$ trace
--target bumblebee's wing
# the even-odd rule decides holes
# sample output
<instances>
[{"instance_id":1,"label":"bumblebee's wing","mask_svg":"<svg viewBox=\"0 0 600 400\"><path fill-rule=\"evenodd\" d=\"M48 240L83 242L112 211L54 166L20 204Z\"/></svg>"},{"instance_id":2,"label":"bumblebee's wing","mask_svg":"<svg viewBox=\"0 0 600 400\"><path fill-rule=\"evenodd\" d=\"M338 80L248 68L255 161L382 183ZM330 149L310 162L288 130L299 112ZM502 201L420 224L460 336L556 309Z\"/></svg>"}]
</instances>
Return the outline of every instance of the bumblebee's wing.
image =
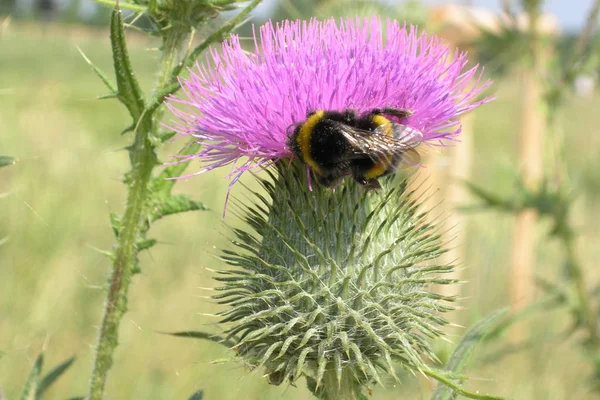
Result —
<instances>
[{"instance_id":1,"label":"bumblebee's wing","mask_svg":"<svg viewBox=\"0 0 600 400\"><path fill-rule=\"evenodd\" d=\"M423 135L421 131L401 124L393 123L379 125L375 131L369 131L360 129L344 124L340 124L340 131L353 149L351 157L357 159L367 157L377 161L386 160L391 164L393 159L401 158L401 163L414 166L419 164L420 158L419 154L415 149L423 140Z\"/></svg>"},{"instance_id":2,"label":"bumblebee's wing","mask_svg":"<svg viewBox=\"0 0 600 400\"><path fill-rule=\"evenodd\" d=\"M420 130L400 124L394 123L389 123L378 126L374 133L378 136L384 137L388 137L386 134L388 127L392 129L394 139L398 146L406 148L415 148L422 143L423 139L423 134Z\"/></svg>"},{"instance_id":3,"label":"bumblebee's wing","mask_svg":"<svg viewBox=\"0 0 600 400\"><path fill-rule=\"evenodd\" d=\"M421 153L415 149L423 142L423 134L420 130L403 125L401 124L392 123L380 125L375 131L374 134L378 139L384 140L390 136L385 133L389 126L392 130L393 134L394 147L397 149L393 154L397 159L396 169L401 169L409 167L415 167L421 164Z\"/></svg>"}]
</instances>

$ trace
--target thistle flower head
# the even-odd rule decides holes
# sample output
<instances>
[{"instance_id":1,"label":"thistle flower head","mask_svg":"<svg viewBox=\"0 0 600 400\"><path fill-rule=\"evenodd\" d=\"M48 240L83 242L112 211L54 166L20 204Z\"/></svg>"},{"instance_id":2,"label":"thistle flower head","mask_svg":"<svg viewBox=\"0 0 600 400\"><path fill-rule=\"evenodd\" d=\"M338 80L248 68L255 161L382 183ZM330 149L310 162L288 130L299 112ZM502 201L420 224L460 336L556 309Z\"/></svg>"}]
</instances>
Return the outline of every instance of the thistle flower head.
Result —
<instances>
[{"instance_id":1,"label":"thistle flower head","mask_svg":"<svg viewBox=\"0 0 600 400\"><path fill-rule=\"evenodd\" d=\"M148 7L148 14L154 22L159 24L162 29L167 30L173 29L187 31L198 26L207 20L216 18L220 13L235 9L242 0L222 0L218 1L202 0L134 0L134 3L144 5Z\"/></svg>"},{"instance_id":2,"label":"thistle flower head","mask_svg":"<svg viewBox=\"0 0 600 400\"><path fill-rule=\"evenodd\" d=\"M233 163L233 183L248 169L274 164L277 170L267 169L272 179L260 179L268 196L254 192L254 201L244 204L240 213L255 233L236 230L235 249L225 251L223 259L235 268L216 272L222 285L214 299L229 307L219 314L226 330L225 343L231 343L239 358L254 368L264 367L271 384L307 378L309 388L320 398L355 399L365 385L379 380L382 371L396 377L395 363L414 371L428 368L422 356L433 357L428 340L443 335L439 328L446 322L439 314L449 309L448 299L434 292L429 286L454 282L439 276L453 268L433 262L442 252L439 235L404 186L393 186L388 179L382 192L370 193L349 180L342 182L334 192L318 185L313 192L305 190L309 178L298 161L283 161L294 154L288 146L290 127L305 120L309 112L317 110L368 112L376 108L409 109L412 114L401 123L421 132L425 143L438 144L455 139L461 130L457 117L490 99L475 100L488 83L480 84L477 66L465 71L466 54L451 51L440 39L394 21L371 19L284 22L280 25L266 24L255 38L255 51L247 53L236 36L225 42L219 52L213 49L205 66L198 66L182 84L185 97L170 99L168 105L178 120L172 128L201 142L203 151L183 159L199 158L206 163L206 170Z\"/></svg>"},{"instance_id":3,"label":"thistle flower head","mask_svg":"<svg viewBox=\"0 0 600 400\"><path fill-rule=\"evenodd\" d=\"M237 269L219 271L217 279L223 283L214 299L230 307L220 315L227 329L227 341L235 343L234 348L245 363L257 368L265 367L270 383L294 382L304 376L315 393L319 388L344 386L343 382L353 382L357 391L366 384L379 381L381 372L396 377L395 363L415 371L426 368L422 355L433 356L427 340L442 335L438 327L446 323L439 313L450 309L444 297L432 291L430 285L452 283L450 279L441 279L439 273L450 272L453 267L430 263L443 252L435 229L418 210L420 203L403 194L405 186L387 187L385 193L366 192L352 182L343 183L335 192L319 186L312 192L305 190L307 176L297 163L279 162L277 175L270 170L272 180L261 181L271 199L255 192L255 205L242 205L244 218L258 236L237 229L236 250L227 250L222 258Z\"/></svg>"},{"instance_id":4,"label":"thistle flower head","mask_svg":"<svg viewBox=\"0 0 600 400\"><path fill-rule=\"evenodd\" d=\"M423 132L425 142L438 143L455 139L460 131L458 116L489 100L475 100L487 83L479 84L480 74L477 67L464 71L467 64L466 54L453 51L435 36L417 32L416 27L407 27L396 21L383 21L374 17L369 19L285 22L275 25L267 22L254 37L255 50L247 53L236 36L223 43L221 50L213 49L205 65L198 65L187 80L181 82L185 98L171 97L168 105L177 118L172 127L181 134L194 137L203 144L202 152L185 158L199 158L207 164L203 171L233 163L234 182L243 171L282 158L291 157L292 153L287 144L290 126L306 119L307 113L318 109L342 111L349 108L361 113L377 108L392 107L412 110L413 115L402 123ZM174 107L181 102L185 107Z\"/></svg>"}]
</instances>

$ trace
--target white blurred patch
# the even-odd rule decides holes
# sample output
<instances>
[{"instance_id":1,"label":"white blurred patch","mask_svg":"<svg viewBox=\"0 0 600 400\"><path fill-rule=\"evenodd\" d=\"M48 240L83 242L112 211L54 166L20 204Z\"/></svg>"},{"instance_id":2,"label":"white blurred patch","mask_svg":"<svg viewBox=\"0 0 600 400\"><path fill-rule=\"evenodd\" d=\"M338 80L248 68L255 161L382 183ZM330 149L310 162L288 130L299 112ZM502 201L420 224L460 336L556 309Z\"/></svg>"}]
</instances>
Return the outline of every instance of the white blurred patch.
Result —
<instances>
[{"instance_id":1,"label":"white blurred patch","mask_svg":"<svg viewBox=\"0 0 600 400\"><path fill-rule=\"evenodd\" d=\"M586 98L590 98L592 97L597 84L597 76L588 74L581 74L576 77L573 84L576 95L580 97Z\"/></svg>"}]
</instances>

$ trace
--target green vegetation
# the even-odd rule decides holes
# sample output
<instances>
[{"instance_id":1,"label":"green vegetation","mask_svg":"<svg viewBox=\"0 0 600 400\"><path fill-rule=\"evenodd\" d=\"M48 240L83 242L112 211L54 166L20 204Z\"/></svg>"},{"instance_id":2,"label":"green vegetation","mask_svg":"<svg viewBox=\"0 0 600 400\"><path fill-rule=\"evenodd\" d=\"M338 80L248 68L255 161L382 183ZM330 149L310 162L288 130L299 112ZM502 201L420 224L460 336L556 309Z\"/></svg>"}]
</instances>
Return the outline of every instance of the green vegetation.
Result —
<instances>
[{"instance_id":1,"label":"green vegetation","mask_svg":"<svg viewBox=\"0 0 600 400\"><path fill-rule=\"evenodd\" d=\"M61 31L49 26L45 31L13 25L0 38L0 154L17 157L19 163L0 169L0 281L0 349L5 353L0 362L0 385L8 399L17 399L39 352L47 345L44 354L51 365L76 355L78 360L45 394L45 400L85 395L104 295L110 263L97 249L109 249L114 240L107 213L121 210L125 199L121 178L128 167L127 153L122 149L128 141L117 134L131 117L114 102L94 99L106 91L77 51L78 46L105 71L111 71L110 46L107 31ZM200 314L217 311L206 297L211 293L203 289L215 285L207 268L224 267L214 256L231 235L221 219L227 184L226 170L180 182L175 188L205 202L213 211L178 215L157 223L152 235L160 244L140 256L143 274L136 276L121 330L120 343L107 389L116 399L184 399L203 388L206 399L307 399L308 390L269 386L258 372L248 375L244 367L230 363L215 364L211 361L231 356L219 345L199 340L186 340L157 333L196 329L219 333L210 318ZM589 399L587 381L590 366L577 346L578 337L566 341L559 335L569 329L570 320L555 311L539 314L527 321L531 334L531 346L509 356L505 337L480 346L465 373L473 377L468 387L517 399ZM579 229L583 262L589 269L600 256L600 116L592 111L600 108L600 99L572 99L558 128L565 131L564 149L579 193L574 220ZM466 327L507 303L511 217L490 212L469 216L469 247L466 261L463 309L449 318ZM518 81L514 77L494 84L499 100L478 110L475 120L474 182L499 193L510 193L514 180L516 135L518 123ZM134 35L129 44L133 65L145 90L152 84L151 67L156 60L155 43ZM550 280L560 279L563 270L558 243L547 240L547 227L540 226L538 275ZM375 390L373 399L426 398L434 383L406 374L402 388L389 381L384 389ZM162 162L185 143L181 139L164 151ZM441 342L437 347L440 358L451 352L452 346ZM591 282L600 281L598 268L588 272ZM244 189L239 184L232 193L245 200ZM231 211L225 221L239 225ZM547 145L553 149L556 143L549 132ZM476 380L480 376L493 377L492 381ZM252 186L256 185L249 175L244 180Z\"/></svg>"}]
</instances>

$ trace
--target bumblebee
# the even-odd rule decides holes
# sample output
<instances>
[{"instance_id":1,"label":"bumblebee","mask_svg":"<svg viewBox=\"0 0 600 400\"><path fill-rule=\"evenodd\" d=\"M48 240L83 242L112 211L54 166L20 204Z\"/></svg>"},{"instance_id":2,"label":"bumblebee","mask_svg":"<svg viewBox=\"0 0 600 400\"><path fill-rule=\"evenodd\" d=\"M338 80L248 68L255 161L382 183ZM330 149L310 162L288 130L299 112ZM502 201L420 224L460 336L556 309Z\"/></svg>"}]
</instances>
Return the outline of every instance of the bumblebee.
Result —
<instances>
[{"instance_id":1,"label":"bumblebee","mask_svg":"<svg viewBox=\"0 0 600 400\"><path fill-rule=\"evenodd\" d=\"M393 117L401 121L411 116L412 112L407 109L388 108L374 109L362 115L348 108L342 112L321 110L309 112L305 121L297 124L289 137L288 146L299 159L313 170L319 183L328 187L335 186L343 177L352 176L355 181L367 189L377 189L381 188L378 178L395 172L401 164L410 161L413 165L418 163L419 158L415 148L422 142L423 136L420 131L392 121L387 117Z\"/></svg>"}]
</instances>

